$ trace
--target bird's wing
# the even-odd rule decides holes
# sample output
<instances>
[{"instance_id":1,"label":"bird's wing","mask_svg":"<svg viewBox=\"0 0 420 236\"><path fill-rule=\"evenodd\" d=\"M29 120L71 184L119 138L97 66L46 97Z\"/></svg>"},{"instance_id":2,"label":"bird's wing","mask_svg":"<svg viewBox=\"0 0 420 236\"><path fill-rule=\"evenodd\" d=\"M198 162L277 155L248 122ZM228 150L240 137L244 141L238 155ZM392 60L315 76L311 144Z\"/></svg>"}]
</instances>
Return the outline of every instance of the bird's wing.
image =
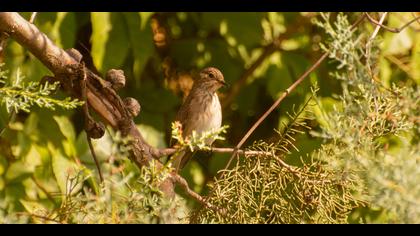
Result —
<instances>
[{"instance_id":1,"label":"bird's wing","mask_svg":"<svg viewBox=\"0 0 420 236\"><path fill-rule=\"evenodd\" d=\"M191 98L188 96L186 101L183 103L178 112L176 116L175 121L179 121L181 123L183 132L183 136L184 138L189 135L187 134L186 134L185 130L187 130L187 125L186 121L189 120L189 117L191 114L189 105L185 105L190 103L188 100ZM172 147L177 144L176 141L171 138L170 141L170 146Z\"/></svg>"},{"instance_id":2,"label":"bird's wing","mask_svg":"<svg viewBox=\"0 0 420 236\"><path fill-rule=\"evenodd\" d=\"M184 167L187 163L192 157L195 153L191 152L189 149L184 149L186 150L182 150L175 154L171 157L173 166L178 174L179 170L183 169Z\"/></svg>"}]
</instances>

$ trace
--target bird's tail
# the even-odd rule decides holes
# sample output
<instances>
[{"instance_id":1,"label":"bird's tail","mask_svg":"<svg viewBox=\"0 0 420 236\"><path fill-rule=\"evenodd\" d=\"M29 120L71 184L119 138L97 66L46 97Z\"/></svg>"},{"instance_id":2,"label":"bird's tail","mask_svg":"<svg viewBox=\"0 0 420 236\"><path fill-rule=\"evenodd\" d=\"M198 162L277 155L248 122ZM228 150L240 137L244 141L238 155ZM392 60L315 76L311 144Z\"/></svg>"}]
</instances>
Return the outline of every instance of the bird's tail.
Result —
<instances>
[{"instance_id":1,"label":"bird's tail","mask_svg":"<svg viewBox=\"0 0 420 236\"><path fill-rule=\"evenodd\" d=\"M194 153L189 150L180 150L180 151L174 154L171 158L173 166L176 170L177 174L181 169L183 169L187 163L192 157Z\"/></svg>"}]
</instances>

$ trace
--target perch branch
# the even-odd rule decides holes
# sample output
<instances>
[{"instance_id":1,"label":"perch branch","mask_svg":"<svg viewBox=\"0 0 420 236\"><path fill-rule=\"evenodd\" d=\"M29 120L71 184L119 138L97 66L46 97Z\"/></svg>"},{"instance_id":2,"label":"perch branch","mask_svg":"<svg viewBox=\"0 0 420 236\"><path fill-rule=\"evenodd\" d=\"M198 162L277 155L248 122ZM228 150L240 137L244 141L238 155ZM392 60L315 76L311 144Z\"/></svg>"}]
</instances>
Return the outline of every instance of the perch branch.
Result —
<instances>
[{"instance_id":1,"label":"perch branch","mask_svg":"<svg viewBox=\"0 0 420 236\"><path fill-rule=\"evenodd\" d=\"M237 150L237 153L241 155L250 156L264 155L265 156L272 156L274 155L270 152L261 151L247 150ZM174 154L177 150L178 149L172 148L166 148L162 149L159 149L159 153L154 154L159 157L164 156L166 156ZM217 153L232 153L236 150L233 148L218 148L214 147L209 151Z\"/></svg>"}]
</instances>

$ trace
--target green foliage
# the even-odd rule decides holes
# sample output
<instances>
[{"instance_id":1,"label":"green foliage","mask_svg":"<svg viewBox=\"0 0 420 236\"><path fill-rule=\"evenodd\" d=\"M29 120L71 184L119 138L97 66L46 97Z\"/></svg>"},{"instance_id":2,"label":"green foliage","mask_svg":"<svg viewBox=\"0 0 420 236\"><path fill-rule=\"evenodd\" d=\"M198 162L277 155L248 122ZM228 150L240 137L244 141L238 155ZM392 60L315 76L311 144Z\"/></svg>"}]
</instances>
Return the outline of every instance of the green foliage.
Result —
<instances>
[{"instance_id":1,"label":"green foliage","mask_svg":"<svg viewBox=\"0 0 420 236\"><path fill-rule=\"evenodd\" d=\"M278 131L278 141L271 143L260 141L253 144L248 150L263 151L271 155L255 154L246 155L236 162L236 166L228 170L222 170L223 177L215 181L212 188L214 194L210 196L209 202L224 210L204 209L196 213L195 222L211 223L341 223L346 222L348 213L362 203L357 200L352 194L355 185L352 179L347 178L341 173L330 169L322 162L311 159L307 161L302 160L301 167L291 166L284 161L285 157L291 153L290 148L298 149L292 144L295 140L294 136L309 128L307 122L311 120L309 105L312 97L298 110L289 115L291 121L287 124L283 123L282 132Z\"/></svg>"},{"instance_id":2,"label":"green foliage","mask_svg":"<svg viewBox=\"0 0 420 236\"><path fill-rule=\"evenodd\" d=\"M130 174L119 181L108 179L102 184L100 189L99 194L93 193L87 188L82 191L77 191L75 187L83 182L79 175L67 180L68 190L60 207L51 212L38 209L29 210L30 215L35 222L46 223L131 223L177 223L185 221L185 212L182 212L182 202L180 199L172 200L165 198L159 189L158 184L169 175L169 169L162 169L158 171L152 162L151 167L146 167L142 168L140 174L136 179L133 184L128 183L133 179L134 175Z\"/></svg>"},{"instance_id":3,"label":"green foliage","mask_svg":"<svg viewBox=\"0 0 420 236\"><path fill-rule=\"evenodd\" d=\"M68 97L63 100L59 100L52 98L49 96L52 92L56 91L59 85L59 81L53 84L49 84L47 81L45 84L41 84L38 82L30 82L27 84L22 81L24 77L20 73L19 68L16 77L12 83L8 83L5 79L6 79L6 74L3 70L0 75L0 83L4 85L0 89L1 103L6 105L7 112L17 112L20 110L27 112L30 112L29 108L35 104L42 108L46 108L48 109L55 110L56 107L60 107L66 109L73 109L83 104L83 102Z\"/></svg>"},{"instance_id":4,"label":"green foliage","mask_svg":"<svg viewBox=\"0 0 420 236\"><path fill-rule=\"evenodd\" d=\"M328 23L319 23L326 31L333 43L329 44L330 57L338 62L337 71L333 76L342 81L343 93L340 98L341 104L329 112L324 112L321 117L325 122L319 135L328 141L315 154L316 158L328 162L331 169L340 170L353 176L360 187L356 194L369 201L372 211L379 208L382 212L381 218L373 219L363 219L369 222L412 223L419 222L420 204L419 206L420 192L417 183L420 178L418 161L419 145L418 133L419 127L418 117L419 113L420 92L417 87L398 87L394 84L389 88L385 88L380 82L372 79L362 58L366 56L355 33L341 28L349 28L349 24L343 15L338 15L335 28L330 27ZM367 58L373 66L377 57ZM324 20L329 21L328 15L324 15Z\"/></svg>"}]
</instances>

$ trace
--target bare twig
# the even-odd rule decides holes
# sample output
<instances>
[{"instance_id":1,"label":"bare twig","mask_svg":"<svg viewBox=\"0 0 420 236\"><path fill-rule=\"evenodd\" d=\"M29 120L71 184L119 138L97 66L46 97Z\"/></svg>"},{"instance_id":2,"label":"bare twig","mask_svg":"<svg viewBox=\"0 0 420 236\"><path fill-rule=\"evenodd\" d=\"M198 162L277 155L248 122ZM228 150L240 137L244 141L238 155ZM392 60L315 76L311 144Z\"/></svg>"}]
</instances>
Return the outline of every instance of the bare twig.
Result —
<instances>
[{"instance_id":1,"label":"bare twig","mask_svg":"<svg viewBox=\"0 0 420 236\"><path fill-rule=\"evenodd\" d=\"M408 22L402 26L398 28L394 28L386 26L372 18L366 11L364 14L366 17L367 15L368 20L372 23L383 28L388 31L395 33L399 33L400 32L410 25L414 22L418 21L420 19L420 15L419 17L416 17Z\"/></svg>"},{"instance_id":2,"label":"bare twig","mask_svg":"<svg viewBox=\"0 0 420 236\"><path fill-rule=\"evenodd\" d=\"M366 59L368 71L372 79L373 78L374 78L369 61L370 56L371 52L371 46L374 39L378 33L380 28L381 28L378 24L377 26L369 39L366 45L366 55L367 61ZM383 13L379 22L381 24L383 23L387 15L387 12L386 12L384 13Z\"/></svg>"},{"instance_id":3,"label":"bare twig","mask_svg":"<svg viewBox=\"0 0 420 236\"><path fill-rule=\"evenodd\" d=\"M18 212L15 214L20 215L29 216L34 218L38 218L43 220L45 221L49 221L61 224L66 224L62 222L48 217L46 216L39 215L25 212Z\"/></svg>"},{"instance_id":4,"label":"bare twig","mask_svg":"<svg viewBox=\"0 0 420 236\"><path fill-rule=\"evenodd\" d=\"M408 75L411 77L412 77L411 75L410 68L402 62L397 58L394 56L390 55L386 55L385 58L386 58L390 61L396 65Z\"/></svg>"},{"instance_id":5,"label":"bare twig","mask_svg":"<svg viewBox=\"0 0 420 236\"><path fill-rule=\"evenodd\" d=\"M416 16L414 12L411 13L414 18L416 18ZM420 19L418 19L416 20L419 25L420 25Z\"/></svg>"},{"instance_id":6,"label":"bare twig","mask_svg":"<svg viewBox=\"0 0 420 236\"><path fill-rule=\"evenodd\" d=\"M281 102L284 98L298 86L310 73L314 70L327 58L329 52L325 52L307 71L305 71L303 75L290 86L274 103L254 124L247 132L244 136L236 146L234 149L239 150L246 141L255 130L266 118ZM362 22L365 17L364 13L351 27L351 29L353 29ZM224 169L228 169L231 163L235 156L237 156L237 151L233 152L233 153ZM222 177L224 172L223 171L220 177Z\"/></svg>"},{"instance_id":7,"label":"bare twig","mask_svg":"<svg viewBox=\"0 0 420 236\"><path fill-rule=\"evenodd\" d=\"M46 188L42 186L36 178L32 175L31 178L34 182L36 186L37 185L38 188L41 189L42 192L44 192L48 199L53 203L55 202L53 196L50 194L51 193L46 190L48 189L44 189Z\"/></svg>"},{"instance_id":8,"label":"bare twig","mask_svg":"<svg viewBox=\"0 0 420 236\"><path fill-rule=\"evenodd\" d=\"M29 23L33 24L34 21L36 17L37 13L38 12L33 12L31 15L29 22Z\"/></svg>"},{"instance_id":9,"label":"bare twig","mask_svg":"<svg viewBox=\"0 0 420 236\"><path fill-rule=\"evenodd\" d=\"M254 124L247 132L236 146L234 151L225 168L225 169L229 168L230 165L234 157L236 156L237 152L247 140L255 130L277 106L281 103L283 99L295 89L309 74L313 71L327 58L328 54L329 53L324 53L305 73L288 88L286 90L274 103ZM222 174L221 178L224 175Z\"/></svg>"},{"instance_id":10,"label":"bare twig","mask_svg":"<svg viewBox=\"0 0 420 236\"><path fill-rule=\"evenodd\" d=\"M189 188L187 181L183 178L177 174L173 174L172 177L173 180L190 196L198 202L207 207L214 210L224 212L222 211L208 202L200 195L195 192Z\"/></svg>"},{"instance_id":11,"label":"bare twig","mask_svg":"<svg viewBox=\"0 0 420 236\"><path fill-rule=\"evenodd\" d=\"M237 150L237 153L241 155L250 156L264 155L265 156L270 156L274 155L270 152L261 151L247 150ZM162 156L166 156L174 154L177 150L176 148L162 148L164 149L159 149L159 153L158 153L155 155L160 157ZM212 147L210 151L212 152L219 153L232 153L236 150L233 148L220 148Z\"/></svg>"},{"instance_id":12,"label":"bare twig","mask_svg":"<svg viewBox=\"0 0 420 236\"><path fill-rule=\"evenodd\" d=\"M80 82L81 86L81 89L82 99L84 102L83 106L83 110L85 121L85 126L86 136L90 151L94 160L96 167L97 168L101 183L103 183L104 179L101 170L92 142L90 136L89 138L88 125L89 123L91 118L90 118L88 106L87 101L86 90L87 92L86 83L87 79L86 72L86 67L85 69L83 62L81 65L83 73L83 77Z\"/></svg>"}]
</instances>

